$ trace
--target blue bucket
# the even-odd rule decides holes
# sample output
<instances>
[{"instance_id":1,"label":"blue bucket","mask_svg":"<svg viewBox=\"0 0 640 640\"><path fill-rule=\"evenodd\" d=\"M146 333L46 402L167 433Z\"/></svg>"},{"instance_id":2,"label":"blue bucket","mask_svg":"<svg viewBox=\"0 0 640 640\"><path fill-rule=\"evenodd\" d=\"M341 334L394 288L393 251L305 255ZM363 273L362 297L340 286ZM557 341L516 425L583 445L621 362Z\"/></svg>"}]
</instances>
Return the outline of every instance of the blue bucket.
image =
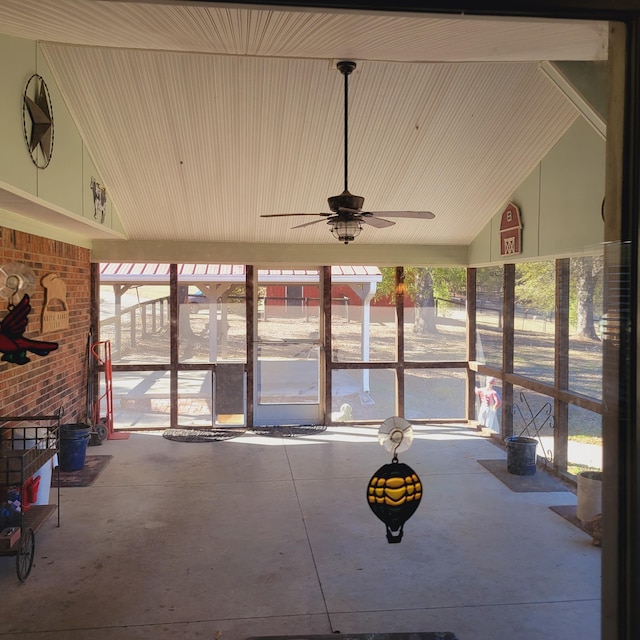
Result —
<instances>
[{"instance_id":1,"label":"blue bucket","mask_svg":"<svg viewBox=\"0 0 640 640\"><path fill-rule=\"evenodd\" d=\"M75 424L65 424L60 426L60 456L59 467L61 471L77 471L83 469L85 462L87 445L90 438L91 426L81 423Z\"/></svg>"}]
</instances>

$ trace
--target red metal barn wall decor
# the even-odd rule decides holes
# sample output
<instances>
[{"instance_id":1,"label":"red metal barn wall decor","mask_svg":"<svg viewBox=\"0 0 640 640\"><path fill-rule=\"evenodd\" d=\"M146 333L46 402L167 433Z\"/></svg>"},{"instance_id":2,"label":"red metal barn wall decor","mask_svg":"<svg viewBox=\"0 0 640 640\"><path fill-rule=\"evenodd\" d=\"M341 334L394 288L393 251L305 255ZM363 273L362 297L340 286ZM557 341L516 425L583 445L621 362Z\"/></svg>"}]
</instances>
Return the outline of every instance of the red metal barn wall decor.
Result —
<instances>
[{"instance_id":1,"label":"red metal barn wall decor","mask_svg":"<svg viewBox=\"0 0 640 640\"><path fill-rule=\"evenodd\" d=\"M514 203L509 202L503 211L501 216L500 227L500 252L501 256L519 255L522 250L522 224L520 210Z\"/></svg>"}]
</instances>

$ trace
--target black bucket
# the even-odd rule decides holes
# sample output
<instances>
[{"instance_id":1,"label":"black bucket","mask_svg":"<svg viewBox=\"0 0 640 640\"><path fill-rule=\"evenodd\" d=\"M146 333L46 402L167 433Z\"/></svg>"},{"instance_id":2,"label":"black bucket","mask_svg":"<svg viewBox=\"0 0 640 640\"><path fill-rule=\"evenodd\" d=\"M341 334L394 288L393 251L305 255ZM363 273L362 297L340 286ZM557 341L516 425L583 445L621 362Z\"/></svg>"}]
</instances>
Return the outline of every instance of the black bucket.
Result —
<instances>
[{"instance_id":1,"label":"black bucket","mask_svg":"<svg viewBox=\"0 0 640 640\"><path fill-rule=\"evenodd\" d=\"M506 439L507 459L507 468L509 473L522 476L534 475L536 472L536 453L537 441L532 438L520 436L513 436Z\"/></svg>"},{"instance_id":2,"label":"black bucket","mask_svg":"<svg viewBox=\"0 0 640 640\"><path fill-rule=\"evenodd\" d=\"M83 469L85 463L86 451L90 435L91 427L83 423L77 423L75 424L65 424L60 426L60 456L59 467L61 471L77 471Z\"/></svg>"}]
</instances>

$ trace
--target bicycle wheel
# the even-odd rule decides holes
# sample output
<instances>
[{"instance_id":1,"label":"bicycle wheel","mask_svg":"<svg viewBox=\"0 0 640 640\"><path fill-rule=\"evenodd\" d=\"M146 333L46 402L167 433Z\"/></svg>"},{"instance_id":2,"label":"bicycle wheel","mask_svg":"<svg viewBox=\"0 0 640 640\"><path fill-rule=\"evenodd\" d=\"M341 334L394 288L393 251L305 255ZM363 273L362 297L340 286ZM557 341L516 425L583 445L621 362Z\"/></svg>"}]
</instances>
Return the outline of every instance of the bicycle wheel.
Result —
<instances>
[{"instance_id":1,"label":"bicycle wheel","mask_svg":"<svg viewBox=\"0 0 640 640\"><path fill-rule=\"evenodd\" d=\"M35 536L32 528L25 528L22 532L17 553L16 562L16 567L18 579L22 582L26 580L32 568L35 550Z\"/></svg>"}]
</instances>

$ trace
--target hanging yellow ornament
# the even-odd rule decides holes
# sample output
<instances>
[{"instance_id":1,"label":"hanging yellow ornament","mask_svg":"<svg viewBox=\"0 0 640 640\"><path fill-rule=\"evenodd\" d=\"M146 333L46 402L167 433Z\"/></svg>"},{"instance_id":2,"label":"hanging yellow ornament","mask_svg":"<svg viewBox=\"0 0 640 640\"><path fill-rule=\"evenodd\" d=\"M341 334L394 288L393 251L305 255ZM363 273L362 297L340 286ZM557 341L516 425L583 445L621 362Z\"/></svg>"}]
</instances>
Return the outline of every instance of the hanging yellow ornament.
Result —
<instances>
[{"instance_id":1,"label":"hanging yellow ornament","mask_svg":"<svg viewBox=\"0 0 640 640\"><path fill-rule=\"evenodd\" d=\"M393 454L392 462L381 467L370 480L367 491L368 504L377 517L385 523L387 532L388 543L398 543L402 540L404 523L414 514L422 498L422 484L419 477L411 467L398 461L397 454L409 448L413 440L413 432L411 424L403 418L395 416L384 421L380 427L378 434L379 443Z\"/></svg>"}]
</instances>

